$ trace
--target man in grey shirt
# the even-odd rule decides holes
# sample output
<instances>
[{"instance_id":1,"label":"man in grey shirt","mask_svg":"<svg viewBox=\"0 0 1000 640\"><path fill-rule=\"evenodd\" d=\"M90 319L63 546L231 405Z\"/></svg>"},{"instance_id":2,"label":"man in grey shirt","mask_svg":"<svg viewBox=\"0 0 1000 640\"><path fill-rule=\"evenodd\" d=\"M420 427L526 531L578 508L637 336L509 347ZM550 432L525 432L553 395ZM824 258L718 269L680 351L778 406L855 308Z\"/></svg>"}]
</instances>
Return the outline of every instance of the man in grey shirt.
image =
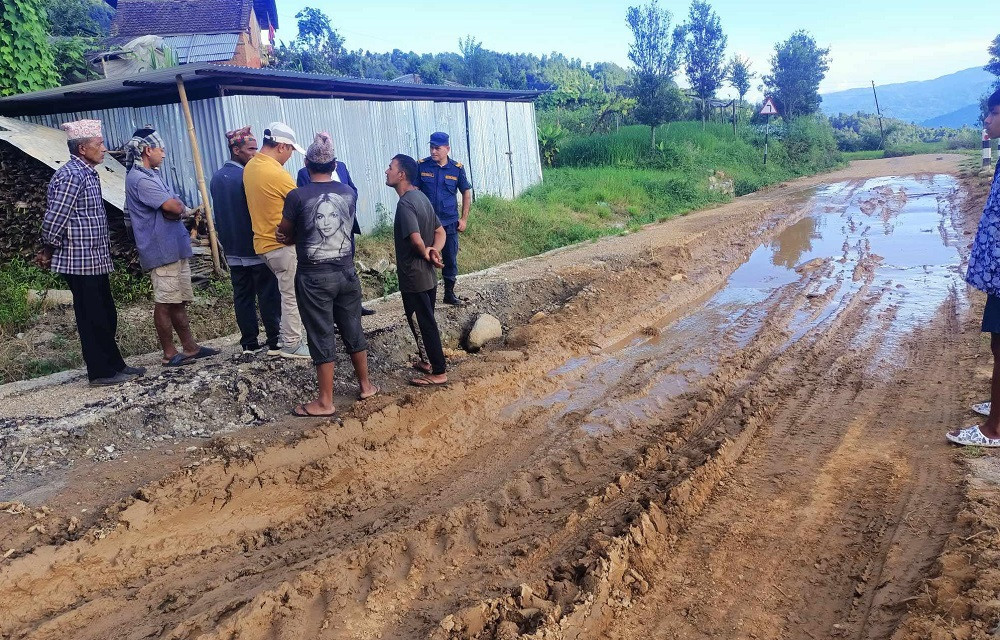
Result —
<instances>
[{"instance_id":1,"label":"man in grey shirt","mask_svg":"<svg viewBox=\"0 0 1000 640\"><path fill-rule=\"evenodd\" d=\"M418 164L412 157L400 154L393 157L386 171L386 184L395 190L400 199L396 209L394 224L394 239L399 286L406 317L417 344L418 361L412 366L425 374L410 380L414 386L434 386L447 384L446 365L438 327L434 316L437 276L435 268L443 266L441 251L446 240L446 234L438 219L428 198L414 185L418 178Z\"/></svg>"}]
</instances>

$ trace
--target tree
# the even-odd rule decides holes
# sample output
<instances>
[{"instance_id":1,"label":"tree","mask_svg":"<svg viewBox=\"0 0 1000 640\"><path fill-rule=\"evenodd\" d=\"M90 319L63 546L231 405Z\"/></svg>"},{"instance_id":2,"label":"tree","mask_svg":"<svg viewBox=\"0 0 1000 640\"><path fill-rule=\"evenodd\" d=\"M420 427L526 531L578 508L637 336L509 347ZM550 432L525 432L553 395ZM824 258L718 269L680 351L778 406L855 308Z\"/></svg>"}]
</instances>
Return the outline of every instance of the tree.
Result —
<instances>
[{"instance_id":1,"label":"tree","mask_svg":"<svg viewBox=\"0 0 1000 640\"><path fill-rule=\"evenodd\" d=\"M0 96L12 95L56 86L58 82L53 60L53 55L46 36L46 14L39 0L4 0L0 14Z\"/></svg>"},{"instance_id":2,"label":"tree","mask_svg":"<svg viewBox=\"0 0 1000 640\"><path fill-rule=\"evenodd\" d=\"M652 0L647 6L628 7L626 19L635 39L629 50L629 58L636 68L632 86L632 93L637 102L634 113L637 120L651 128L651 147L655 147L655 127L678 117L683 99L672 78L677 73L680 48L683 43L683 30L679 27L671 31L672 14L667 10L659 8L657 0Z\"/></svg>"},{"instance_id":3,"label":"tree","mask_svg":"<svg viewBox=\"0 0 1000 640\"><path fill-rule=\"evenodd\" d=\"M90 63L87 53L99 48L101 39L108 35L113 12L110 6L102 0L44 0L50 44L54 57L54 63L61 85L72 84L95 78L99 76Z\"/></svg>"},{"instance_id":4,"label":"tree","mask_svg":"<svg viewBox=\"0 0 1000 640\"><path fill-rule=\"evenodd\" d=\"M104 37L108 35L109 30L114 11L104 0L44 0L44 6L48 17L49 35L55 37Z\"/></svg>"},{"instance_id":5,"label":"tree","mask_svg":"<svg viewBox=\"0 0 1000 640\"><path fill-rule=\"evenodd\" d=\"M748 59L735 54L730 61L727 68L727 80L737 91L740 103L744 101L745 96L748 92L751 86L751 82L757 75L751 71L752 62Z\"/></svg>"},{"instance_id":6,"label":"tree","mask_svg":"<svg viewBox=\"0 0 1000 640\"><path fill-rule=\"evenodd\" d=\"M997 35L988 48L988 52L991 56L988 62L983 69L998 77L998 81L1000 81L1000 35Z\"/></svg>"},{"instance_id":7,"label":"tree","mask_svg":"<svg viewBox=\"0 0 1000 640\"><path fill-rule=\"evenodd\" d=\"M728 39L722 31L720 19L705 0L693 0L690 9L688 21L683 27L685 36L686 72L690 85L700 98L703 129L705 124L707 100L713 97L724 80L726 68L724 61L724 53Z\"/></svg>"},{"instance_id":8,"label":"tree","mask_svg":"<svg viewBox=\"0 0 1000 640\"><path fill-rule=\"evenodd\" d=\"M496 54L483 48L481 42L469 35L459 41L459 47L464 63L464 69L461 75L461 83L469 86L486 87L497 87L499 75Z\"/></svg>"},{"instance_id":9,"label":"tree","mask_svg":"<svg viewBox=\"0 0 1000 640\"><path fill-rule=\"evenodd\" d=\"M312 7L306 7L295 14L299 33L289 46L282 42L275 52L277 68L317 73L338 74L338 60L345 55L344 38L333 28L328 16L320 10Z\"/></svg>"},{"instance_id":10,"label":"tree","mask_svg":"<svg viewBox=\"0 0 1000 640\"><path fill-rule=\"evenodd\" d=\"M771 59L771 73L763 77L764 84L768 92L779 100L783 107L782 116L788 119L817 112L821 101L818 91L819 85L824 78L829 67L829 48L819 48L812 36L803 29L793 33L789 39L775 45L775 53Z\"/></svg>"}]
</instances>

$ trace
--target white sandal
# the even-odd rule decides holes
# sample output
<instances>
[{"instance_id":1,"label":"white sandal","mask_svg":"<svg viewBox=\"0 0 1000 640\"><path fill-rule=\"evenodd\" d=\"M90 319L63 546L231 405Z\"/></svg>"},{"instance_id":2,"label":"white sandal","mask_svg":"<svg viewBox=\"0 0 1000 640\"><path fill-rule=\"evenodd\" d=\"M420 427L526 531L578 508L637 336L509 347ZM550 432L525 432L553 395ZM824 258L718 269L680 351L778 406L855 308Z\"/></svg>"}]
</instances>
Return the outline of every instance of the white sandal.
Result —
<instances>
[{"instance_id":1,"label":"white sandal","mask_svg":"<svg viewBox=\"0 0 1000 640\"><path fill-rule=\"evenodd\" d=\"M976 413L985 416L989 416L991 408L991 402L985 402L973 405L972 404L971 410Z\"/></svg>"},{"instance_id":2,"label":"white sandal","mask_svg":"<svg viewBox=\"0 0 1000 640\"><path fill-rule=\"evenodd\" d=\"M987 437L982 433L978 425L974 425L958 431L958 434L946 433L946 438L953 443L964 446L974 446L990 448L995 448L1000 447L1000 438L995 439Z\"/></svg>"}]
</instances>

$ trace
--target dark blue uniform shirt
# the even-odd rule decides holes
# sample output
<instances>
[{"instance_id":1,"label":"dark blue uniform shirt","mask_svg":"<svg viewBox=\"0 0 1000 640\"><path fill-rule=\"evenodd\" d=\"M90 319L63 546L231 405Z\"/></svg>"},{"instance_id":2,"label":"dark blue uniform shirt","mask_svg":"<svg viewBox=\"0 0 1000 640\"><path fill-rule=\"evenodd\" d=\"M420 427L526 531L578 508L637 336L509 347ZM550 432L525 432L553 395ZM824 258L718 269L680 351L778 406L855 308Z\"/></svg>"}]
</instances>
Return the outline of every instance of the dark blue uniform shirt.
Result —
<instances>
[{"instance_id":1,"label":"dark blue uniform shirt","mask_svg":"<svg viewBox=\"0 0 1000 640\"><path fill-rule=\"evenodd\" d=\"M442 226L456 223L459 218L459 211L455 193L462 191L469 190L472 186L468 179L463 165L449 157L447 163L443 167L428 156L419 162L419 177L417 185L428 198L432 204Z\"/></svg>"}]
</instances>

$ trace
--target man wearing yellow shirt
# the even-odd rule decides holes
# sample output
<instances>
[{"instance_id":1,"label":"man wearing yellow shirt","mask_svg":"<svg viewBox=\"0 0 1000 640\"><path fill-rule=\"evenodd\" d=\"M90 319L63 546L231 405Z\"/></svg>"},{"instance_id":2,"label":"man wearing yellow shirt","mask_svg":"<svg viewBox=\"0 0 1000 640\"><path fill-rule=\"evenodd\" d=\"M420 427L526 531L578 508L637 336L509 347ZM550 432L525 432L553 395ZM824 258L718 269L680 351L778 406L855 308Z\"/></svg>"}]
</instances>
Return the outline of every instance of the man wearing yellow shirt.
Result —
<instances>
[{"instance_id":1,"label":"man wearing yellow shirt","mask_svg":"<svg viewBox=\"0 0 1000 640\"><path fill-rule=\"evenodd\" d=\"M280 355L289 358L310 358L305 336L297 305L294 285L297 261L295 245L285 245L276 239L277 226L281 222L285 198L296 186L294 179L283 167L294 151L305 152L296 142L294 131L284 123L273 122L264 131L261 149L245 166L243 179L254 237L254 249L277 278L281 300L280 338L283 344Z\"/></svg>"}]
</instances>

